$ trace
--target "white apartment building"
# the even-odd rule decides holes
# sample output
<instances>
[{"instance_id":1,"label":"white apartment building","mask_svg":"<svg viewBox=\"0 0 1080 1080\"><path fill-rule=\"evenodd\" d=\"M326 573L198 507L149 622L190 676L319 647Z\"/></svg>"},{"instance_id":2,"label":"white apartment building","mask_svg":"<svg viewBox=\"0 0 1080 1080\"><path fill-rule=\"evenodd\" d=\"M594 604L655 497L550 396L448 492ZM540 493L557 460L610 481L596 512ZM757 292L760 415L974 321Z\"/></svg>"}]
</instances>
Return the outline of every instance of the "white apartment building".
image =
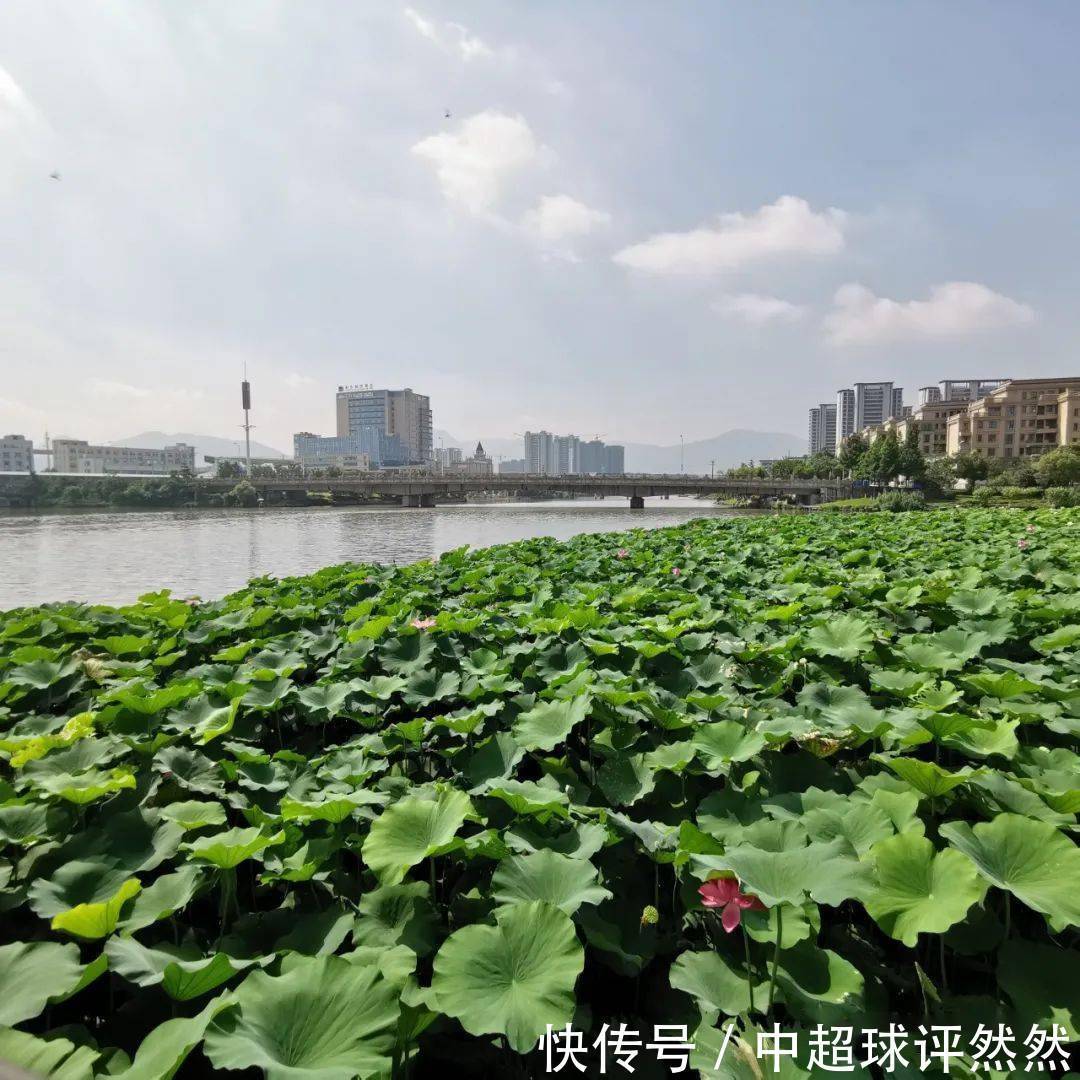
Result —
<instances>
[{"instance_id":1,"label":"white apartment building","mask_svg":"<svg viewBox=\"0 0 1080 1080\"><path fill-rule=\"evenodd\" d=\"M68 439L55 439L52 444L53 458L52 470L57 473L167 475L171 473L185 471L193 473L195 468L195 447L181 443L157 449L89 444L86 440Z\"/></svg>"},{"instance_id":2,"label":"white apartment building","mask_svg":"<svg viewBox=\"0 0 1080 1080\"><path fill-rule=\"evenodd\" d=\"M824 453L832 454L836 452L837 438L837 405L828 403L823 403L809 410L808 447L809 454Z\"/></svg>"},{"instance_id":3,"label":"white apartment building","mask_svg":"<svg viewBox=\"0 0 1080 1080\"><path fill-rule=\"evenodd\" d=\"M851 389L842 389L837 392L836 413L836 434L838 443L851 435L855 432L855 391Z\"/></svg>"},{"instance_id":4,"label":"white apartment building","mask_svg":"<svg viewBox=\"0 0 1080 1080\"><path fill-rule=\"evenodd\" d=\"M527 431L524 436L524 454L526 465L526 472L535 475L556 475L558 470L558 461L555 449L555 437L548 431L531 432Z\"/></svg>"},{"instance_id":5,"label":"white apartment building","mask_svg":"<svg viewBox=\"0 0 1080 1080\"><path fill-rule=\"evenodd\" d=\"M21 435L7 435L0 438L0 472L22 472L29 473L34 472L34 464L33 445L32 441Z\"/></svg>"},{"instance_id":6,"label":"white apartment building","mask_svg":"<svg viewBox=\"0 0 1080 1080\"><path fill-rule=\"evenodd\" d=\"M854 385L854 431L860 431L864 428L881 423L899 414L902 407L902 389L896 387L890 382L859 382Z\"/></svg>"}]
</instances>

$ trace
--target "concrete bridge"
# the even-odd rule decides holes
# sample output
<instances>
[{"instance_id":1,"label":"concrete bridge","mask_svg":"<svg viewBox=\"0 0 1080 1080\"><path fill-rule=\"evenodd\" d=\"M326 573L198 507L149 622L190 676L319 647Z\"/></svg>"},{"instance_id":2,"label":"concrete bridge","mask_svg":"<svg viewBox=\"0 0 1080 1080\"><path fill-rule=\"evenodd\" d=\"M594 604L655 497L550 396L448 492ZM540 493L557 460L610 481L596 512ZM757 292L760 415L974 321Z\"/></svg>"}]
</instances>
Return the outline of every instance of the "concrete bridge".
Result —
<instances>
[{"instance_id":1,"label":"concrete bridge","mask_svg":"<svg viewBox=\"0 0 1080 1080\"><path fill-rule=\"evenodd\" d=\"M432 475L384 472L328 479L252 479L251 484L266 498L314 493L356 497L397 496L405 507L434 507L437 498L463 499L469 494L503 494L520 497L568 494L597 497L628 497L632 509L643 509L645 498L678 495L716 495L755 498L788 498L807 505L852 497L858 492L865 493L865 488L846 480L737 480L704 476L630 474L615 476L556 476L523 474L479 475ZM236 485L236 479L200 480L199 491L227 492Z\"/></svg>"}]
</instances>

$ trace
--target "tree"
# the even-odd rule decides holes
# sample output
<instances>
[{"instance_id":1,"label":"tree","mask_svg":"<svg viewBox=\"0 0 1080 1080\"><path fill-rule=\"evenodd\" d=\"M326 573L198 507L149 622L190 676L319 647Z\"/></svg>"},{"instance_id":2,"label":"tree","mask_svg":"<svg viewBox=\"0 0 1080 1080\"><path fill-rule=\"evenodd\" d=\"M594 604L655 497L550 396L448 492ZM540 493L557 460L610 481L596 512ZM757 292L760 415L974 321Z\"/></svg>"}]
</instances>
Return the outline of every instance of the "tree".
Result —
<instances>
[{"instance_id":1,"label":"tree","mask_svg":"<svg viewBox=\"0 0 1080 1080\"><path fill-rule=\"evenodd\" d=\"M868 451L867 444L861 435L853 434L842 442L837 458L841 466L847 471L853 472L861 459Z\"/></svg>"},{"instance_id":2,"label":"tree","mask_svg":"<svg viewBox=\"0 0 1080 1080\"><path fill-rule=\"evenodd\" d=\"M974 481L984 479L988 476L989 468L987 460L981 456L969 453L962 453L957 455L952 459L955 476L959 479L967 481L969 489Z\"/></svg>"},{"instance_id":3,"label":"tree","mask_svg":"<svg viewBox=\"0 0 1080 1080\"><path fill-rule=\"evenodd\" d=\"M897 478L902 473L902 450L895 432L889 431L875 439L868 450L859 459L854 470L854 475L858 478L871 480L880 483L887 483Z\"/></svg>"},{"instance_id":4,"label":"tree","mask_svg":"<svg viewBox=\"0 0 1080 1080\"><path fill-rule=\"evenodd\" d=\"M953 460L946 458L935 458L926 462L922 480L927 495L932 498L952 497L955 487L956 476L953 467Z\"/></svg>"},{"instance_id":5,"label":"tree","mask_svg":"<svg viewBox=\"0 0 1080 1080\"><path fill-rule=\"evenodd\" d=\"M1072 446L1062 446L1050 451L1038 459L1034 467L1040 483L1048 487L1066 487L1080 482L1080 447Z\"/></svg>"},{"instance_id":6,"label":"tree","mask_svg":"<svg viewBox=\"0 0 1080 1080\"><path fill-rule=\"evenodd\" d=\"M904 443L900 448L900 474L911 480L921 479L925 473L926 463L919 446L918 429L918 424L913 422L908 425Z\"/></svg>"}]
</instances>

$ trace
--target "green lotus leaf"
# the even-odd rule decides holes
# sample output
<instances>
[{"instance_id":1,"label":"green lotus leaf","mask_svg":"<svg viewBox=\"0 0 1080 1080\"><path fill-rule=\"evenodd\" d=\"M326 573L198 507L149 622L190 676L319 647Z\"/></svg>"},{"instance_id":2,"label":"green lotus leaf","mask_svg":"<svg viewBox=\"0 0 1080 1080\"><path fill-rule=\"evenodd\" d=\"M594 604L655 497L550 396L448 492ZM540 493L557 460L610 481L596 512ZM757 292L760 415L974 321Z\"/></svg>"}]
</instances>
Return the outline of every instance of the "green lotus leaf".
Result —
<instances>
[{"instance_id":1,"label":"green lotus leaf","mask_svg":"<svg viewBox=\"0 0 1080 1080\"><path fill-rule=\"evenodd\" d=\"M584 965L584 952L568 915L541 901L513 905L497 914L496 926L470 925L457 931L443 944L435 958L432 991L441 1011L458 1019L464 1029L474 1035L505 1034L511 1047L522 1054L532 1050L548 1024L560 1029L574 1017L574 987Z\"/></svg>"},{"instance_id":2,"label":"green lotus leaf","mask_svg":"<svg viewBox=\"0 0 1080 1080\"><path fill-rule=\"evenodd\" d=\"M389 1074L394 1035L400 1013L397 990L373 966L353 964L332 955L315 958L298 958L287 973L274 977L259 971L250 974L233 994L233 1006L216 1017L206 1032L205 1053L217 1070L262 1069L269 1080L373 1080Z\"/></svg>"},{"instance_id":3,"label":"green lotus leaf","mask_svg":"<svg viewBox=\"0 0 1080 1080\"><path fill-rule=\"evenodd\" d=\"M542 900L572 916L583 904L597 904L611 897L612 893L601 885L598 871L588 860L569 856L552 851L542 850L530 855L512 856L501 861L492 879L492 896L501 907Z\"/></svg>"},{"instance_id":4,"label":"green lotus leaf","mask_svg":"<svg viewBox=\"0 0 1080 1080\"><path fill-rule=\"evenodd\" d=\"M1080 624L1071 624L1062 626L1047 634L1032 639L1031 644L1034 649L1043 654L1050 654L1069 649L1080 641Z\"/></svg>"},{"instance_id":5,"label":"green lotus leaf","mask_svg":"<svg viewBox=\"0 0 1080 1080\"><path fill-rule=\"evenodd\" d=\"M202 881L204 870L197 865L183 865L176 871L159 877L137 895L119 926L125 933L133 933L160 920L170 917L185 907L195 895Z\"/></svg>"},{"instance_id":6,"label":"green lotus leaf","mask_svg":"<svg viewBox=\"0 0 1080 1080\"><path fill-rule=\"evenodd\" d=\"M78 985L84 972L76 945L50 942L16 943L0 946L0 985L5 989L0 999L0 1024L11 1026L32 1019L41 1013L51 998L64 996Z\"/></svg>"},{"instance_id":7,"label":"green lotus leaf","mask_svg":"<svg viewBox=\"0 0 1080 1080\"><path fill-rule=\"evenodd\" d=\"M362 847L362 858L384 886L400 883L409 869L424 859L437 854L449 844L472 811L470 800L464 793L448 788L440 791L435 799L412 797L391 805L374 821Z\"/></svg>"},{"instance_id":8,"label":"green lotus leaf","mask_svg":"<svg viewBox=\"0 0 1080 1080\"><path fill-rule=\"evenodd\" d=\"M106 937L116 928L121 910L125 903L140 892L142 886L137 878L129 878L121 883L113 894L102 900L82 903L54 915L51 921L52 929L85 939L95 939Z\"/></svg>"},{"instance_id":9,"label":"green lotus leaf","mask_svg":"<svg viewBox=\"0 0 1080 1080\"><path fill-rule=\"evenodd\" d=\"M751 731L733 719L705 725L695 729L692 742L698 757L709 772L723 772L733 763L748 760L761 750L765 743L764 735L756 731Z\"/></svg>"},{"instance_id":10,"label":"green lotus leaf","mask_svg":"<svg viewBox=\"0 0 1080 1080\"><path fill-rule=\"evenodd\" d=\"M753 979L753 1005L745 971L736 971L717 951L699 952L686 951L680 954L670 969L669 980L672 987L688 994L696 1000L704 1010L718 1011L726 1016L736 1016L746 1013L750 1008L763 1011L767 1002L767 986Z\"/></svg>"},{"instance_id":11,"label":"green lotus leaf","mask_svg":"<svg viewBox=\"0 0 1080 1080\"><path fill-rule=\"evenodd\" d=\"M512 724L511 733L515 741L526 751L537 750L550 751L566 740L576 725L584 721L590 709L590 699L585 695L574 698L540 702L530 709L519 714Z\"/></svg>"},{"instance_id":12,"label":"green lotus leaf","mask_svg":"<svg viewBox=\"0 0 1080 1080\"><path fill-rule=\"evenodd\" d=\"M38 778L37 785L40 789L76 805L86 805L117 792L135 788L136 784L135 776L130 769L122 767L110 770L91 770L77 774L62 773Z\"/></svg>"},{"instance_id":13,"label":"green lotus leaf","mask_svg":"<svg viewBox=\"0 0 1080 1080\"><path fill-rule=\"evenodd\" d=\"M39 842L50 834L48 807L40 804L17 804L0 807L0 843L22 846L31 846Z\"/></svg>"},{"instance_id":14,"label":"green lotus leaf","mask_svg":"<svg viewBox=\"0 0 1080 1080\"><path fill-rule=\"evenodd\" d=\"M233 869L242 862L255 856L266 847L281 843L286 837L282 830L267 836L259 827L246 828L233 828L208 836L198 838L183 845L190 859L196 862L209 863L221 869Z\"/></svg>"},{"instance_id":15,"label":"green lotus leaf","mask_svg":"<svg viewBox=\"0 0 1080 1080\"><path fill-rule=\"evenodd\" d=\"M212 1000L195 1017L170 1019L158 1025L143 1039L130 1066L117 1073L110 1074L114 1080L171 1080L192 1050L201 1042L207 1028L216 1015L232 1004L232 995L227 993Z\"/></svg>"},{"instance_id":16,"label":"green lotus leaf","mask_svg":"<svg viewBox=\"0 0 1080 1080\"><path fill-rule=\"evenodd\" d=\"M349 682L322 684L306 687L297 691L296 697L303 709L310 713L332 719L341 714L349 697L355 689Z\"/></svg>"},{"instance_id":17,"label":"green lotus leaf","mask_svg":"<svg viewBox=\"0 0 1080 1080\"><path fill-rule=\"evenodd\" d=\"M835 952L819 948L808 939L791 949L782 950L778 958L777 973L777 986L789 1011L802 1023L831 1025L857 1021L865 1012L864 979L855 966Z\"/></svg>"},{"instance_id":18,"label":"green lotus leaf","mask_svg":"<svg viewBox=\"0 0 1080 1080\"><path fill-rule=\"evenodd\" d=\"M617 754L609 758L598 771L597 782L609 802L616 806L628 806L636 802L652 791L656 784L655 772L648 764L644 754L633 755Z\"/></svg>"},{"instance_id":19,"label":"green lotus leaf","mask_svg":"<svg viewBox=\"0 0 1080 1080\"><path fill-rule=\"evenodd\" d=\"M493 782L503 780L511 776L514 768L524 755L525 751L509 734L499 732L483 742L463 764L463 772L470 785L471 792L475 793L482 790Z\"/></svg>"},{"instance_id":20,"label":"green lotus leaf","mask_svg":"<svg viewBox=\"0 0 1080 1080\"><path fill-rule=\"evenodd\" d=\"M783 903L800 905L823 869L823 849L837 855L836 849L824 849L819 845L794 847L778 851L771 851L749 846L738 846L731 848L717 860L718 868L725 868L734 872L742 884L743 891L756 896L768 907Z\"/></svg>"},{"instance_id":21,"label":"green lotus leaf","mask_svg":"<svg viewBox=\"0 0 1080 1080\"><path fill-rule=\"evenodd\" d=\"M239 972L251 966L256 960L233 958L220 951L209 956L202 956L197 949L175 946L163 942L156 948L146 947L131 937L113 935L104 946L110 969L125 979L141 987L161 985L170 998L180 1001L193 999L211 991Z\"/></svg>"},{"instance_id":22,"label":"green lotus leaf","mask_svg":"<svg viewBox=\"0 0 1080 1080\"><path fill-rule=\"evenodd\" d=\"M53 1080L92 1080L95 1064L102 1055L88 1046L80 1046L62 1037L42 1038L11 1028L0 1028L0 1061L9 1066L25 1069L31 1077Z\"/></svg>"},{"instance_id":23,"label":"green lotus leaf","mask_svg":"<svg viewBox=\"0 0 1080 1080\"><path fill-rule=\"evenodd\" d=\"M545 819L553 815L564 817L568 816L567 808L569 800L567 795L556 788L543 786L533 781L504 780L492 787L485 794L503 801L518 815L532 815Z\"/></svg>"},{"instance_id":24,"label":"green lotus leaf","mask_svg":"<svg viewBox=\"0 0 1080 1080\"><path fill-rule=\"evenodd\" d=\"M102 697L104 702L117 702L130 712L140 716L153 716L202 692L202 684L196 679L185 679L172 683L165 687L159 687L145 679L136 679L129 683L111 690Z\"/></svg>"},{"instance_id":25,"label":"green lotus leaf","mask_svg":"<svg viewBox=\"0 0 1080 1080\"><path fill-rule=\"evenodd\" d=\"M930 798L939 798L978 775L978 771L966 768L951 772L933 763L910 757L879 757L889 769L923 795Z\"/></svg>"},{"instance_id":26,"label":"green lotus leaf","mask_svg":"<svg viewBox=\"0 0 1080 1080\"><path fill-rule=\"evenodd\" d=\"M205 744L232 731L241 701L240 697L233 698L227 705L222 706L214 705L207 694L201 694L186 701L183 706L172 713L169 718L169 726L193 737L200 744Z\"/></svg>"},{"instance_id":27,"label":"green lotus leaf","mask_svg":"<svg viewBox=\"0 0 1080 1080\"><path fill-rule=\"evenodd\" d=\"M209 826L224 825L227 819L224 807L220 803L194 800L177 802L161 808L161 817L175 823L185 831L193 830Z\"/></svg>"},{"instance_id":28,"label":"green lotus leaf","mask_svg":"<svg viewBox=\"0 0 1080 1080\"><path fill-rule=\"evenodd\" d=\"M353 927L353 941L356 946L385 947L405 945L418 955L425 955L434 950L439 938L439 918L429 899L429 886L421 882L410 882L397 885L383 886L361 896L358 905L360 915Z\"/></svg>"},{"instance_id":29,"label":"green lotus leaf","mask_svg":"<svg viewBox=\"0 0 1080 1080\"><path fill-rule=\"evenodd\" d=\"M1066 1041L1080 1040L1080 988L1075 975L1080 968L1080 951L1036 942L1012 939L1004 943L998 955L997 979L1012 1001L1013 1006L1026 1031L1034 1024L1048 1031L1059 1025L1065 1029Z\"/></svg>"},{"instance_id":30,"label":"green lotus leaf","mask_svg":"<svg viewBox=\"0 0 1080 1080\"><path fill-rule=\"evenodd\" d=\"M910 947L916 946L919 933L943 933L964 918L972 905L981 901L987 889L968 857L952 849L936 852L930 840L916 832L905 832L876 843L870 854L875 870L875 886L862 898L866 910L884 931Z\"/></svg>"},{"instance_id":31,"label":"green lotus leaf","mask_svg":"<svg viewBox=\"0 0 1080 1080\"><path fill-rule=\"evenodd\" d=\"M1060 925L1080 925L1080 848L1050 823L1004 812L991 821L970 826L963 822L949 822L941 826L941 835L972 861L980 873L990 884L1010 892L1029 907L1044 914Z\"/></svg>"},{"instance_id":32,"label":"green lotus leaf","mask_svg":"<svg viewBox=\"0 0 1080 1080\"><path fill-rule=\"evenodd\" d=\"M381 806L385 804L387 798L379 793L361 789L345 794L338 795L326 794L324 798L309 800L295 799L287 796L281 801L280 812L282 819L286 821L325 821L336 824L341 822L355 813L360 807Z\"/></svg>"},{"instance_id":33,"label":"green lotus leaf","mask_svg":"<svg viewBox=\"0 0 1080 1080\"><path fill-rule=\"evenodd\" d=\"M869 652L873 648L874 636L872 628L865 620L853 615L844 614L832 618L827 622L814 627L805 637L804 642L807 649L815 654L834 657L844 660L852 660Z\"/></svg>"}]
</instances>

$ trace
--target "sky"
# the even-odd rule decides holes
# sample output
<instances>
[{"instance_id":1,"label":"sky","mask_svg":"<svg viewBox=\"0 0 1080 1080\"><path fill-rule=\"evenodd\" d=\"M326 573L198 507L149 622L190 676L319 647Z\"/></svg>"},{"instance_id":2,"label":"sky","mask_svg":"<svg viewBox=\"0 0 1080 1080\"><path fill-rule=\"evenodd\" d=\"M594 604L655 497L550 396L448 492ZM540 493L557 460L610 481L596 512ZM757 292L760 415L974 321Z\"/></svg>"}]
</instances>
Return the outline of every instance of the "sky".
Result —
<instances>
[{"instance_id":1,"label":"sky","mask_svg":"<svg viewBox=\"0 0 1080 1080\"><path fill-rule=\"evenodd\" d=\"M945 378L1080 375L1080 140L1076 140L1080 6L1069 0L933 0L670 3L612 0L538 4L279 0L6 0L0 7L0 431L113 440L151 429L235 436L244 365L253 384L255 438L288 451L295 430L333 433L335 388L344 382L409 387L431 395L435 426L465 441L543 428L626 442L678 443L736 428L805 433L807 409L857 380L890 379L908 391Z\"/></svg>"}]
</instances>

